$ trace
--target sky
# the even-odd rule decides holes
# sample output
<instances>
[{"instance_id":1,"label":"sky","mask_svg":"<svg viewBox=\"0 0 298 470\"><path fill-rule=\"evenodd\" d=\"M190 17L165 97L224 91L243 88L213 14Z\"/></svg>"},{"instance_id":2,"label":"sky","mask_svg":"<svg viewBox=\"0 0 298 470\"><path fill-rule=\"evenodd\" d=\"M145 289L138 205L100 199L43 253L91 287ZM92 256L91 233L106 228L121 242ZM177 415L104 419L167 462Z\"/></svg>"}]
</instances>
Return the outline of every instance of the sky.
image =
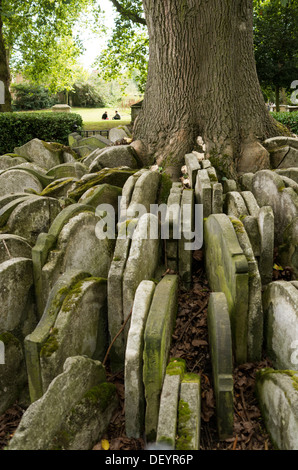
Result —
<instances>
[{"instance_id":1,"label":"sky","mask_svg":"<svg viewBox=\"0 0 298 470\"><path fill-rule=\"evenodd\" d=\"M80 59L80 62L86 70L92 70L92 64L97 56L100 54L101 49L103 49L105 45L108 38L108 33L106 36L102 35L100 37L93 35L89 32L86 31L86 33L80 33L80 38L83 42L84 46L86 50L84 54ZM105 18L104 22L105 26L111 30L114 23L113 19L115 15L115 10L110 0L97 0L102 9L105 13Z\"/></svg>"}]
</instances>

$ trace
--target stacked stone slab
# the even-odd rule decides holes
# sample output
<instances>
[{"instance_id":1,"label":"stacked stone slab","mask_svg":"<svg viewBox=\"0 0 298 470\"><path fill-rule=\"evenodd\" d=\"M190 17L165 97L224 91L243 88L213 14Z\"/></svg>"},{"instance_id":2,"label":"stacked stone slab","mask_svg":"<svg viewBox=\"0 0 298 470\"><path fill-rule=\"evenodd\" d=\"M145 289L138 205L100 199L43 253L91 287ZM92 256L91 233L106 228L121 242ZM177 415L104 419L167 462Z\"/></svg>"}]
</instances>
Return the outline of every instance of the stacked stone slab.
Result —
<instances>
[{"instance_id":1,"label":"stacked stone slab","mask_svg":"<svg viewBox=\"0 0 298 470\"><path fill-rule=\"evenodd\" d=\"M283 235L283 242L278 248L278 252L280 261L282 266L287 266L293 269L293 277L298 281L298 215L292 221L286 228Z\"/></svg>"},{"instance_id":2,"label":"stacked stone slab","mask_svg":"<svg viewBox=\"0 0 298 470\"><path fill-rule=\"evenodd\" d=\"M275 281L268 285L263 296L263 301L265 321L265 333L264 331L266 349L268 356L272 359L274 367L278 369L285 369L298 370L298 365L295 359L295 347L297 350L298 326L298 290L293 283L285 281Z\"/></svg>"},{"instance_id":3,"label":"stacked stone slab","mask_svg":"<svg viewBox=\"0 0 298 470\"><path fill-rule=\"evenodd\" d=\"M147 320L144 336L143 371L143 379L145 391L146 408L145 419L145 431L147 442L155 442L157 430L160 400L160 396L167 366L172 334L177 311L178 279L178 275L166 275L159 283L156 287Z\"/></svg>"},{"instance_id":4,"label":"stacked stone slab","mask_svg":"<svg viewBox=\"0 0 298 470\"><path fill-rule=\"evenodd\" d=\"M9 443L8 450L91 450L101 437L107 428L113 413L118 403L115 387L107 382L104 368L101 363L81 356L67 358L62 372L53 380L44 396L32 404L26 411L15 434Z\"/></svg>"},{"instance_id":5,"label":"stacked stone slab","mask_svg":"<svg viewBox=\"0 0 298 470\"><path fill-rule=\"evenodd\" d=\"M223 188L222 184L218 182L218 180L215 168L211 166L210 160L202 160L201 163L202 169L197 171L197 175L195 187L196 201L199 204L203 204L204 219L210 215L210 214L223 213Z\"/></svg>"},{"instance_id":6,"label":"stacked stone slab","mask_svg":"<svg viewBox=\"0 0 298 470\"><path fill-rule=\"evenodd\" d=\"M298 167L298 138L279 136L277 137L270 138L264 141L263 145L268 151L270 155L270 160L271 168L275 169L295 167Z\"/></svg>"},{"instance_id":7,"label":"stacked stone slab","mask_svg":"<svg viewBox=\"0 0 298 470\"><path fill-rule=\"evenodd\" d=\"M143 380L143 366L144 332L147 319L155 289L155 282L146 280L140 283L138 287L135 295L130 326L128 334L125 356L125 418L126 434L128 437L139 438L143 435L144 429L145 402Z\"/></svg>"},{"instance_id":8,"label":"stacked stone slab","mask_svg":"<svg viewBox=\"0 0 298 470\"><path fill-rule=\"evenodd\" d=\"M179 240L181 240L181 205L182 187L181 183L174 183L171 188L167 203L167 210L165 220L165 226L169 233L163 233L163 238L165 238L166 249L167 267L173 270L173 271L178 272L179 268Z\"/></svg>"},{"instance_id":9,"label":"stacked stone slab","mask_svg":"<svg viewBox=\"0 0 298 470\"><path fill-rule=\"evenodd\" d=\"M227 439L233 435L234 414L233 411L233 369L232 346L231 330L228 306L224 293L221 292L211 293L208 308L208 331L210 348L212 364L213 380L216 402L216 411L218 435L221 440Z\"/></svg>"},{"instance_id":10,"label":"stacked stone slab","mask_svg":"<svg viewBox=\"0 0 298 470\"><path fill-rule=\"evenodd\" d=\"M186 165L190 188L194 189L195 187L197 176L198 171L201 169L201 166L197 156L194 153L190 153L185 155L185 165Z\"/></svg>"},{"instance_id":11,"label":"stacked stone slab","mask_svg":"<svg viewBox=\"0 0 298 470\"><path fill-rule=\"evenodd\" d=\"M227 215L223 214L212 214L206 220L204 226L205 258L206 271L210 287L213 292L223 292L227 299L232 331L233 347L236 362L241 363L246 362L247 358L248 330L248 313L249 291L249 272L247 259L240 245L232 223Z\"/></svg>"},{"instance_id":12,"label":"stacked stone slab","mask_svg":"<svg viewBox=\"0 0 298 470\"><path fill-rule=\"evenodd\" d=\"M256 382L256 389L260 407L267 430L276 449L283 450L298 450L298 374L296 371L286 370L263 369L257 373Z\"/></svg>"},{"instance_id":13,"label":"stacked stone slab","mask_svg":"<svg viewBox=\"0 0 298 470\"><path fill-rule=\"evenodd\" d=\"M94 172L99 171L104 168L127 167L134 169L141 168L141 162L136 152L132 146L124 145L119 145L106 148L95 157L89 167L90 173Z\"/></svg>"},{"instance_id":14,"label":"stacked stone slab","mask_svg":"<svg viewBox=\"0 0 298 470\"><path fill-rule=\"evenodd\" d=\"M22 146L14 149L14 153L28 160L27 161L35 163L41 167L47 170L57 165L71 161L75 160L75 152L72 152L69 148L62 145L56 142L52 143L45 142L39 139L35 138L28 142Z\"/></svg>"},{"instance_id":15,"label":"stacked stone slab","mask_svg":"<svg viewBox=\"0 0 298 470\"><path fill-rule=\"evenodd\" d=\"M266 206L260 207L251 191L231 191L226 193L225 198L224 209L225 213L236 218L241 220L248 235L252 247L253 253L256 258L263 286L272 281L273 260L274 252L274 215L270 206Z\"/></svg>"}]
</instances>

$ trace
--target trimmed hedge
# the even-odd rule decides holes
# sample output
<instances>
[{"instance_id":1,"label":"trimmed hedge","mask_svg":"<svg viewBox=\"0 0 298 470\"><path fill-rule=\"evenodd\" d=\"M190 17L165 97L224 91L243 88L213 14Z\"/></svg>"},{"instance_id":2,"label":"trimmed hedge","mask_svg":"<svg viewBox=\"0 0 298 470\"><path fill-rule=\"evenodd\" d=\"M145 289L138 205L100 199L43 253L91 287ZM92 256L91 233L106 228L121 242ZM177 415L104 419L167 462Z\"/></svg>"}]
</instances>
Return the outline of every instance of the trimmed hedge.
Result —
<instances>
[{"instance_id":1,"label":"trimmed hedge","mask_svg":"<svg viewBox=\"0 0 298 470\"><path fill-rule=\"evenodd\" d=\"M298 112L274 112L270 113L274 119L286 126L292 133L297 134L298 134Z\"/></svg>"},{"instance_id":2,"label":"trimmed hedge","mask_svg":"<svg viewBox=\"0 0 298 470\"><path fill-rule=\"evenodd\" d=\"M57 142L68 146L68 135L82 126L82 118L79 114L71 113L42 112L30 113L20 113L14 112L12 113L0 113L0 155L7 153L13 153L15 147L19 147L35 138L48 142Z\"/></svg>"}]
</instances>

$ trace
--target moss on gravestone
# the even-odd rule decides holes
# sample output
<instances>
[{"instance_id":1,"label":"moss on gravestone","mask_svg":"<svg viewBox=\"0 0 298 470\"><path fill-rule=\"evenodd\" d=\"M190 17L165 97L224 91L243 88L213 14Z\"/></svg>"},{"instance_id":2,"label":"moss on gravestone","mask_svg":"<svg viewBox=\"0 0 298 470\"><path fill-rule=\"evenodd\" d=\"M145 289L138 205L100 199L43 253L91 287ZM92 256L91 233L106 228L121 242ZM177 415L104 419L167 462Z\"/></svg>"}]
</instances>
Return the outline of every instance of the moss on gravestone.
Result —
<instances>
[{"instance_id":1,"label":"moss on gravestone","mask_svg":"<svg viewBox=\"0 0 298 470\"><path fill-rule=\"evenodd\" d=\"M53 328L50 333L49 337L41 349L40 354L41 357L49 357L58 349L59 345L57 338L58 330L57 328Z\"/></svg>"}]
</instances>

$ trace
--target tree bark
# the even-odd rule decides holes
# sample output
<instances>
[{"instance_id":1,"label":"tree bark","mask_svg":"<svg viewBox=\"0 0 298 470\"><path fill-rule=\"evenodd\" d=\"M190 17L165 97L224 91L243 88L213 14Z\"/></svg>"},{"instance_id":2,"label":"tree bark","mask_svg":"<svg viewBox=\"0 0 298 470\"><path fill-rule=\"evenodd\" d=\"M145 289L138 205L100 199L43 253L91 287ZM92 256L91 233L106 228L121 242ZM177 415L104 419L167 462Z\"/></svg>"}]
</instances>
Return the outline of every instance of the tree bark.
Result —
<instances>
[{"instance_id":1,"label":"tree bark","mask_svg":"<svg viewBox=\"0 0 298 470\"><path fill-rule=\"evenodd\" d=\"M12 112L11 103L11 96L9 88L10 84L10 74L6 48L5 45L3 35L3 25L2 21L1 12L2 0L0 0L0 81L2 81L4 85L5 93L5 103L0 105L0 112Z\"/></svg>"},{"instance_id":2,"label":"tree bark","mask_svg":"<svg viewBox=\"0 0 298 470\"><path fill-rule=\"evenodd\" d=\"M255 64L253 44L252 13L252 0L235 0L231 1L211 0L143 0L149 35L150 54L149 58L148 79L142 109L135 124L134 138L142 142L147 154L161 166L175 179L180 175L180 169L183 164L185 154L193 150L198 136L202 136L207 148L207 155L226 176L237 178L237 174L269 167L269 155L258 141L281 133L267 111L258 80Z\"/></svg>"}]
</instances>

